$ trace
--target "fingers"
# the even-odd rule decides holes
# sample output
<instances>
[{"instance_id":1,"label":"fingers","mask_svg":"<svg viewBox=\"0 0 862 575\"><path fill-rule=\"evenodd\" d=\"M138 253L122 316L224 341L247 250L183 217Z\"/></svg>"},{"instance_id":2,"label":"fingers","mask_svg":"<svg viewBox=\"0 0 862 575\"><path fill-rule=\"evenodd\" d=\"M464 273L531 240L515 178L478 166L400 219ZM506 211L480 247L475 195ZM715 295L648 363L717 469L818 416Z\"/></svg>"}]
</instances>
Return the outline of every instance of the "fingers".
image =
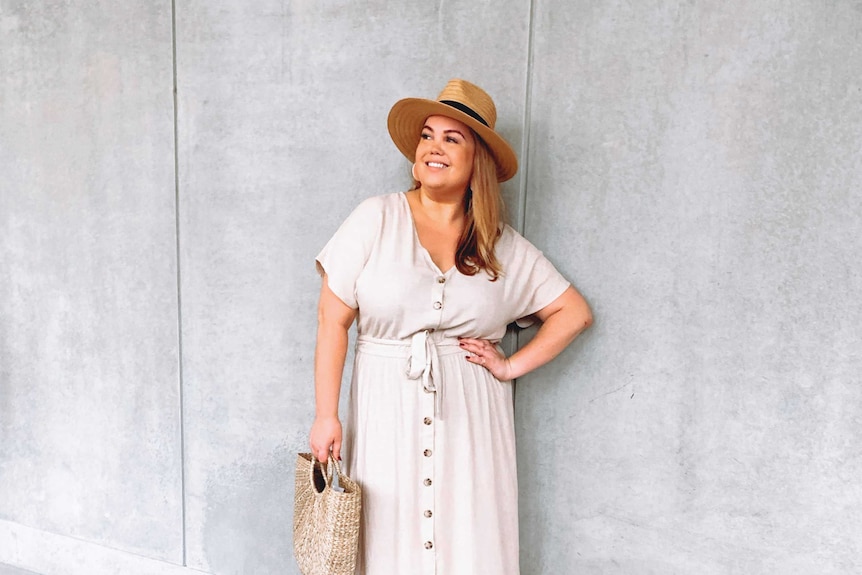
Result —
<instances>
[{"instance_id":1,"label":"fingers","mask_svg":"<svg viewBox=\"0 0 862 575\"><path fill-rule=\"evenodd\" d=\"M507 358L498 348L495 343L488 340L468 338L461 338L459 344L461 348L470 354L465 357L468 362L481 366L488 370L494 376L502 381L508 380L511 372L511 367Z\"/></svg>"},{"instance_id":2,"label":"fingers","mask_svg":"<svg viewBox=\"0 0 862 575\"><path fill-rule=\"evenodd\" d=\"M473 363L484 365L489 361L493 361L497 358L502 356L495 345L486 339L479 339L465 338L459 341L459 344L463 350L470 353L472 357L468 356L468 359Z\"/></svg>"},{"instance_id":3,"label":"fingers","mask_svg":"<svg viewBox=\"0 0 862 575\"><path fill-rule=\"evenodd\" d=\"M467 338L462 338L459 342L460 347L466 351L479 356L492 355L499 355L495 344L487 340Z\"/></svg>"},{"instance_id":4,"label":"fingers","mask_svg":"<svg viewBox=\"0 0 862 575\"><path fill-rule=\"evenodd\" d=\"M336 460L341 461L341 451L342 443L340 439L325 445L315 446L311 446L311 450L317 460L321 462L327 462L329 457L330 452Z\"/></svg>"},{"instance_id":5,"label":"fingers","mask_svg":"<svg viewBox=\"0 0 862 575\"><path fill-rule=\"evenodd\" d=\"M341 460L342 432L340 421L336 418L325 418L317 418L312 426L309 439L311 450L317 460L325 463L329 459L330 450L335 458Z\"/></svg>"},{"instance_id":6,"label":"fingers","mask_svg":"<svg viewBox=\"0 0 862 575\"><path fill-rule=\"evenodd\" d=\"M464 338L459 341L460 347L464 350L475 356L489 358L503 357L502 356L495 344L487 340L472 339L468 338Z\"/></svg>"},{"instance_id":7,"label":"fingers","mask_svg":"<svg viewBox=\"0 0 862 575\"><path fill-rule=\"evenodd\" d=\"M467 355L466 359L468 362L476 364L487 369L496 375L498 368L504 360L504 358L495 355L493 356Z\"/></svg>"}]
</instances>

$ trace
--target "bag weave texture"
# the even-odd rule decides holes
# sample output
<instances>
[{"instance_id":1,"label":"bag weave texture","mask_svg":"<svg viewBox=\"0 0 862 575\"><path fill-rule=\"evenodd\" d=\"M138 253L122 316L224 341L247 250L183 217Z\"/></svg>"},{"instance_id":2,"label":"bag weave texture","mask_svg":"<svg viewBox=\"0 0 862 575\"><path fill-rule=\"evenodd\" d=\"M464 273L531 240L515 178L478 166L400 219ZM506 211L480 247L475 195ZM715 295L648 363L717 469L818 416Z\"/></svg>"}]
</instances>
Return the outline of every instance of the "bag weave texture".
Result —
<instances>
[{"instance_id":1,"label":"bag weave texture","mask_svg":"<svg viewBox=\"0 0 862 575\"><path fill-rule=\"evenodd\" d=\"M343 474L337 461L330 456L328 465L321 464L309 453L299 453L297 458L294 517L294 553L302 575L354 575L357 553L361 507L361 490L358 484ZM334 468L342 491L334 490L330 476Z\"/></svg>"}]
</instances>

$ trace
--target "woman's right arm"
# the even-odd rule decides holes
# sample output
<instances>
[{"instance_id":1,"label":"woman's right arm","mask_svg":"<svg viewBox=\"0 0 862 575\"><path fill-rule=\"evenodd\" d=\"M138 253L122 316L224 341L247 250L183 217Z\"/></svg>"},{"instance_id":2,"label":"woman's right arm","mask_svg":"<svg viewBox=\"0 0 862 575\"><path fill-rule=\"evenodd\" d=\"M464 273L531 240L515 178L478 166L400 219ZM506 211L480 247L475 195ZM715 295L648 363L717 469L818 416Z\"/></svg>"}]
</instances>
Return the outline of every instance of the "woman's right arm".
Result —
<instances>
[{"instance_id":1,"label":"woman's right arm","mask_svg":"<svg viewBox=\"0 0 862 575\"><path fill-rule=\"evenodd\" d=\"M326 461L331 450L334 458L341 460L342 427L338 415L338 407L341 383L348 343L348 331L356 317L357 310L349 307L330 290L324 273L318 308L318 328L314 363L315 397L316 412L310 435L310 447L318 461Z\"/></svg>"}]
</instances>

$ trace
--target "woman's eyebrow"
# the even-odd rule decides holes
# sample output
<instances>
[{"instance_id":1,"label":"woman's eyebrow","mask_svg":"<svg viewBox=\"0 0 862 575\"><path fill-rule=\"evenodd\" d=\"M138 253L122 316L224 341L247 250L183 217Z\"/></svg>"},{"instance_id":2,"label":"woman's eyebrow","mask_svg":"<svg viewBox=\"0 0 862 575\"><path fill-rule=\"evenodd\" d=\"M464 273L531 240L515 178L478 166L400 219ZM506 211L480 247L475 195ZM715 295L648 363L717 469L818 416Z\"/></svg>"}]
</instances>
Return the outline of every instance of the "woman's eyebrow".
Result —
<instances>
[{"instance_id":1,"label":"woman's eyebrow","mask_svg":"<svg viewBox=\"0 0 862 575\"><path fill-rule=\"evenodd\" d=\"M453 133L455 133L466 139L464 135L460 130L454 129L450 129L442 131L444 134ZM435 131L430 126L426 125L424 126L423 127L423 131L427 129L433 133Z\"/></svg>"}]
</instances>

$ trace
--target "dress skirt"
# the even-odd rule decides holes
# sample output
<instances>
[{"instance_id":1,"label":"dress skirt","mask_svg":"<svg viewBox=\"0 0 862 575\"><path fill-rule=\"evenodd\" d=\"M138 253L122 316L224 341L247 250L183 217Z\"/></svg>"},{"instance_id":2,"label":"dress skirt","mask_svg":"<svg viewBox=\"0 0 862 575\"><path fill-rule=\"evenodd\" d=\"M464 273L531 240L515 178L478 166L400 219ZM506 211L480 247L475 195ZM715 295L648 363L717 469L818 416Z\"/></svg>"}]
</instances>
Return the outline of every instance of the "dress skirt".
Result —
<instances>
[{"instance_id":1,"label":"dress skirt","mask_svg":"<svg viewBox=\"0 0 862 575\"><path fill-rule=\"evenodd\" d=\"M359 338L356 351L344 448L349 475L361 484L364 498L358 575L518 575L517 479L516 474L512 383L498 381L484 368L468 362L456 339L448 339L421 332L408 341Z\"/></svg>"}]
</instances>

